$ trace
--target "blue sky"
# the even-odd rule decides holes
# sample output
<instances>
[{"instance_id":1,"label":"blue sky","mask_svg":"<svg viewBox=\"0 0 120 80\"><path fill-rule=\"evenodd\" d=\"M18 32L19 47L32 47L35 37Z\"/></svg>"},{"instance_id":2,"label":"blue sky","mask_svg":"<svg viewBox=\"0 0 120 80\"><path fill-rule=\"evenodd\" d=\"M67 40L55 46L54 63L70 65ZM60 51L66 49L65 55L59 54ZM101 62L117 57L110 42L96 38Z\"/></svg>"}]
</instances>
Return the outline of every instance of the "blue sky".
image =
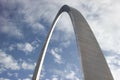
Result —
<instances>
[{"instance_id":1,"label":"blue sky","mask_svg":"<svg viewBox=\"0 0 120 80\"><path fill-rule=\"evenodd\" d=\"M31 80L32 75L40 52L44 42L53 20L58 11L61 7L62 5L66 4L71 6L75 8L81 12L86 19L94 33L98 41L107 61L111 71L114 78L114 80L120 80L120 48L120 23L119 25L120 17L120 1L118 0L107 0L103 1L97 0L63 0L65 1L57 0L4 0L0 0L0 80ZM47 52L43 66L43 69L40 78L42 80L80 80L82 79L81 74L82 71L80 65L76 43L75 37L71 22L69 16L65 13L63 13L59 21L56 26L55 30L52 36Z\"/></svg>"}]
</instances>

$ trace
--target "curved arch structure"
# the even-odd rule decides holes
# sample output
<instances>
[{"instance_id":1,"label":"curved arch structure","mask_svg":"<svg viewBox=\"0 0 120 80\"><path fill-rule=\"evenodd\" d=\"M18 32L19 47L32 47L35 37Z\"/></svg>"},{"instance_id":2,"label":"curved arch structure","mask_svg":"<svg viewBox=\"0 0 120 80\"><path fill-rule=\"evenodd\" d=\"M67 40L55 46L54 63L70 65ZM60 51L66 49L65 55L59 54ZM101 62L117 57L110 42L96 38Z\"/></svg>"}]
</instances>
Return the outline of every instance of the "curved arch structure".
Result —
<instances>
[{"instance_id":1,"label":"curved arch structure","mask_svg":"<svg viewBox=\"0 0 120 80\"><path fill-rule=\"evenodd\" d=\"M77 12L77 10L66 5L64 5L59 11L55 18L53 22L49 33L47 37L46 41L44 45L38 61L34 72L32 80L39 80L40 74L42 67L42 66L46 52L51 36L55 27L56 23L60 16L62 12L67 12L69 15L71 19L74 29L76 37L78 49L79 49L79 53L81 58L81 62L83 70L83 80L113 80L113 78L110 71L105 59L100 48L96 39L88 24L84 18L78 10Z\"/></svg>"}]
</instances>

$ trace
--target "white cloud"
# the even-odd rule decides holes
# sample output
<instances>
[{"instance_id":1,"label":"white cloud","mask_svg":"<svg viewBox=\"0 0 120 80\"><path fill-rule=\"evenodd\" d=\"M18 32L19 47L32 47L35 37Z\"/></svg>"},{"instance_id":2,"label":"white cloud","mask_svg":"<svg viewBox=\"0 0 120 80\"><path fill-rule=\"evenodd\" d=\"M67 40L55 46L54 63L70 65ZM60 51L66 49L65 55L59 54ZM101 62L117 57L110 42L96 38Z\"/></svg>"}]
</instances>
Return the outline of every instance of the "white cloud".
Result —
<instances>
[{"instance_id":1,"label":"white cloud","mask_svg":"<svg viewBox=\"0 0 120 80\"><path fill-rule=\"evenodd\" d=\"M120 66L120 60L119 56L114 55L112 56L108 56L107 59L108 63L112 65L113 64L116 64ZM114 65L114 66L115 66L116 65Z\"/></svg>"},{"instance_id":2,"label":"white cloud","mask_svg":"<svg viewBox=\"0 0 120 80\"><path fill-rule=\"evenodd\" d=\"M5 0L0 0L1 9L0 20L0 24L1 28L0 26L0 32L6 34L8 35L6 36L12 36L18 38L24 37L23 36L22 31L18 28L16 24L12 19L14 17L10 17L10 15L16 14L14 13L18 11L13 11L17 6L16 7L17 3L16 5L17 2L14 0L9 1Z\"/></svg>"},{"instance_id":3,"label":"white cloud","mask_svg":"<svg viewBox=\"0 0 120 80\"><path fill-rule=\"evenodd\" d=\"M9 80L11 79L4 78L0 78L0 80Z\"/></svg>"},{"instance_id":4,"label":"white cloud","mask_svg":"<svg viewBox=\"0 0 120 80\"><path fill-rule=\"evenodd\" d=\"M52 78L52 80L58 80L58 78Z\"/></svg>"},{"instance_id":5,"label":"white cloud","mask_svg":"<svg viewBox=\"0 0 120 80\"><path fill-rule=\"evenodd\" d=\"M24 14L24 22L28 23L30 25L28 26L32 28L34 32L43 31L44 31L44 27L40 22L40 20L39 22L40 18L44 15L42 15L43 13L40 8L42 8L40 1L36 0L37 1L23 0L18 0L20 1L17 1L21 3L23 8L20 12L22 14ZM35 5L37 6L32 6L31 8L31 5Z\"/></svg>"},{"instance_id":6,"label":"white cloud","mask_svg":"<svg viewBox=\"0 0 120 80\"><path fill-rule=\"evenodd\" d=\"M52 41L59 42L58 46L59 45L61 45L63 47L68 47L74 39L75 37L74 36L74 32L73 28L72 23L68 14L67 13L63 13L58 22L56 25L55 32L53 34L52 39L51 37Z\"/></svg>"},{"instance_id":7,"label":"white cloud","mask_svg":"<svg viewBox=\"0 0 120 80\"><path fill-rule=\"evenodd\" d=\"M29 78L24 78L26 79L22 79L25 80L32 80Z\"/></svg>"},{"instance_id":8,"label":"white cloud","mask_svg":"<svg viewBox=\"0 0 120 80\"><path fill-rule=\"evenodd\" d=\"M34 48L30 43L26 42L27 43L18 43L17 46L18 50L24 51L25 53L29 53L33 51L34 49Z\"/></svg>"},{"instance_id":9,"label":"white cloud","mask_svg":"<svg viewBox=\"0 0 120 80\"><path fill-rule=\"evenodd\" d=\"M54 69L50 71L55 75L52 75L52 79L63 80L82 80L81 77L81 75L80 75L78 67L77 67L74 65L67 64L64 68L63 70Z\"/></svg>"},{"instance_id":10,"label":"white cloud","mask_svg":"<svg viewBox=\"0 0 120 80\"><path fill-rule=\"evenodd\" d=\"M30 63L23 61L21 64L22 69L29 70L33 70L35 67L35 63Z\"/></svg>"},{"instance_id":11,"label":"white cloud","mask_svg":"<svg viewBox=\"0 0 120 80\"><path fill-rule=\"evenodd\" d=\"M26 53L31 52L37 48L38 46L39 48L40 40L38 39L36 39L30 43L28 42L20 43L10 44L6 43L10 46L9 47L5 47L5 51L6 50L12 51L18 49L16 50L20 50Z\"/></svg>"},{"instance_id":12,"label":"white cloud","mask_svg":"<svg viewBox=\"0 0 120 80\"><path fill-rule=\"evenodd\" d=\"M15 45L10 45L7 49L10 51L14 50L15 49Z\"/></svg>"},{"instance_id":13,"label":"white cloud","mask_svg":"<svg viewBox=\"0 0 120 80\"><path fill-rule=\"evenodd\" d=\"M72 71L66 75L66 79L73 80L80 80L76 75L74 71Z\"/></svg>"},{"instance_id":14,"label":"white cloud","mask_svg":"<svg viewBox=\"0 0 120 80\"><path fill-rule=\"evenodd\" d=\"M27 61L21 60L19 64L17 60L13 58L13 56L6 54L4 51L0 50L0 65L1 69L0 67L0 73L3 73L1 72L8 70L6 69L17 70L23 69L26 70L33 70L35 67L35 63L25 62ZM16 78L18 75L18 73L14 73L10 74L12 73L8 73L7 75L12 76L14 75Z\"/></svg>"},{"instance_id":15,"label":"white cloud","mask_svg":"<svg viewBox=\"0 0 120 80\"><path fill-rule=\"evenodd\" d=\"M119 80L120 78L119 73L120 75L120 69L115 69L117 70L113 69L112 68L112 72L114 76L113 75L114 79L115 80Z\"/></svg>"},{"instance_id":16,"label":"white cloud","mask_svg":"<svg viewBox=\"0 0 120 80\"><path fill-rule=\"evenodd\" d=\"M5 19L1 17L0 16L0 20L2 24L0 28L0 32L7 34L9 36L13 36L17 38L19 38L23 37L23 35L20 29L18 27L17 28L15 24L9 21L6 20L8 19Z\"/></svg>"},{"instance_id":17,"label":"white cloud","mask_svg":"<svg viewBox=\"0 0 120 80\"><path fill-rule=\"evenodd\" d=\"M29 77L32 78L33 74L29 74Z\"/></svg>"},{"instance_id":18,"label":"white cloud","mask_svg":"<svg viewBox=\"0 0 120 80\"><path fill-rule=\"evenodd\" d=\"M12 76L13 74L8 72L7 74L8 76Z\"/></svg>"},{"instance_id":19,"label":"white cloud","mask_svg":"<svg viewBox=\"0 0 120 80\"><path fill-rule=\"evenodd\" d=\"M7 74L9 77L13 77L13 76L17 78L18 78L18 73L12 73L8 72Z\"/></svg>"},{"instance_id":20,"label":"white cloud","mask_svg":"<svg viewBox=\"0 0 120 80\"><path fill-rule=\"evenodd\" d=\"M112 72L114 79L115 80L119 80L120 78L119 73L120 75L120 68L119 70L120 64L120 60L119 56L113 55L111 56L107 56L107 61Z\"/></svg>"},{"instance_id":21,"label":"white cloud","mask_svg":"<svg viewBox=\"0 0 120 80\"><path fill-rule=\"evenodd\" d=\"M69 46L70 46L71 42L70 40L66 40L68 41L63 41L60 45L66 48Z\"/></svg>"},{"instance_id":22,"label":"white cloud","mask_svg":"<svg viewBox=\"0 0 120 80\"><path fill-rule=\"evenodd\" d=\"M108 64L110 65L110 69L111 69L114 80L119 80L120 78L119 73L120 75L120 69L118 68L114 65Z\"/></svg>"},{"instance_id":23,"label":"white cloud","mask_svg":"<svg viewBox=\"0 0 120 80\"><path fill-rule=\"evenodd\" d=\"M66 40L70 40L73 36L74 32L71 20L68 14L67 13L63 13L58 22L56 25L56 30L61 31L62 35L63 34L61 37L61 39ZM64 33L62 33L62 32L63 32ZM59 37L58 38L59 40Z\"/></svg>"},{"instance_id":24,"label":"white cloud","mask_svg":"<svg viewBox=\"0 0 120 80\"><path fill-rule=\"evenodd\" d=\"M20 68L17 62L12 56L5 53L4 51L0 50L0 65L1 63L0 68L1 66L0 72L2 72L2 70L10 69L13 70L19 70Z\"/></svg>"},{"instance_id":25,"label":"white cloud","mask_svg":"<svg viewBox=\"0 0 120 80\"><path fill-rule=\"evenodd\" d=\"M39 23L34 23L36 24L32 24L34 25L32 26L34 30L35 28L35 31L39 30L40 32L40 30L43 31L44 31L44 26L43 25Z\"/></svg>"},{"instance_id":26,"label":"white cloud","mask_svg":"<svg viewBox=\"0 0 120 80\"><path fill-rule=\"evenodd\" d=\"M120 13L119 8L120 10L119 0L114 1L112 0L103 1L95 0L89 1L85 0L88 2L86 4L84 0L84 4L83 8L84 10L81 9L81 11L86 18L88 22L90 25L90 26L94 32L103 50L107 50L109 51L111 50L117 53L118 54L120 53L119 51L120 43L119 41L120 37L120 33L119 29L120 31L119 22L120 18L119 15ZM117 47L114 47L115 46Z\"/></svg>"},{"instance_id":27,"label":"white cloud","mask_svg":"<svg viewBox=\"0 0 120 80\"><path fill-rule=\"evenodd\" d=\"M51 50L51 54L53 55L54 59L54 61L60 64L63 63L62 60L61 55L57 53L60 53L61 51L61 49L56 48Z\"/></svg>"}]
</instances>

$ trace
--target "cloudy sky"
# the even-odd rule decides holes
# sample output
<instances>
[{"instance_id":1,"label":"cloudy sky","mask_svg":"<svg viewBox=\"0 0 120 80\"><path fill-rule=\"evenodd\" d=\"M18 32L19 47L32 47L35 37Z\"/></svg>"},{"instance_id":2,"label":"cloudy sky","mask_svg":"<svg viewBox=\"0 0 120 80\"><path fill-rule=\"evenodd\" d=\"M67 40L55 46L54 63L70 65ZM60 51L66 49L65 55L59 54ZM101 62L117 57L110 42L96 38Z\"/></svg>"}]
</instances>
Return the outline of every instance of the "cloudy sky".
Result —
<instances>
[{"instance_id":1,"label":"cloudy sky","mask_svg":"<svg viewBox=\"0 0 120 80\"><path fill-rule=\"evenodd\" d=\"M31 80L32 75L40 52L49 30L53 20L54 20L55 16L62 5L66 4L71 6L75 8L81 12L86 19L94 33L98 41L107 61L111 71L114 78L114 80L120 80L120 48L120 23L119 25L120 17L120 0L0 0L0 80ZM82 80L82 76L81 78L82 73L81 66L79 60L75 37L70 18L69 17L66 13L63 13L58 23L57 24L51 39L47 52L43 66L42 73L41 72L40 80Z\"/></svg>"}]
</instances>

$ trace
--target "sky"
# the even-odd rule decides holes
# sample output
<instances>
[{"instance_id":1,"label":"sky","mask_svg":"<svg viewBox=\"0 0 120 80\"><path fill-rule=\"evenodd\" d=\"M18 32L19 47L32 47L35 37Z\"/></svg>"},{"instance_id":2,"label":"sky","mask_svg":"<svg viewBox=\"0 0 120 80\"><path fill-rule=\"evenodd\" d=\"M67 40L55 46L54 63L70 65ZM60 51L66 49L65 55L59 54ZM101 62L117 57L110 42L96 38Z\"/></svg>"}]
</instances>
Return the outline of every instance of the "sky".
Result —
<instances>
[{"instance_id":1,"label":"sky","mask_svg":"<svg viewBox=\"0 0 120 80\"><path fill-rule=\"evenodd\" d=\"M120 23L119 25L120 17L120 0L0 0L0 80L31 80L34 69L42 48L48 32L55 17L60 8L65 4L66 4L80 11L87 21L96 37L97 40L107 61L109 67L115 80L120 80L120 48ZM56 26L49 44L43 65L42 74L41 72L40 80L82 80L82 71L81 67L80 60L76 43L76 39L74 33L73 27L72 26L71 21L67 13L63 13Z\"/></svg>"}]
</instances>

